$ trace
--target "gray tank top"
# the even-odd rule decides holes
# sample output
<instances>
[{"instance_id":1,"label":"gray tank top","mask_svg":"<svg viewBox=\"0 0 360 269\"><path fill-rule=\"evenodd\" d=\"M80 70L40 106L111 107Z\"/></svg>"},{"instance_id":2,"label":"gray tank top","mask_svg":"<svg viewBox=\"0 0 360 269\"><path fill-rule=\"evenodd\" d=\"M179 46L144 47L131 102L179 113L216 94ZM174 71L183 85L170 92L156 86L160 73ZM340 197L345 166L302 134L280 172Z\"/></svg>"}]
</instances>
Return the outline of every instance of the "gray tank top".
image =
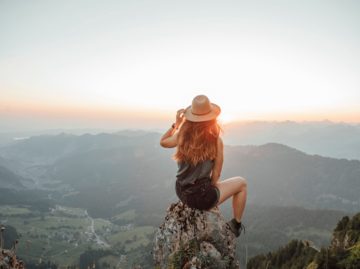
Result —
<instances>
[{"instance_id":1,"label":"gray tank top","mask_svg":"<svg viewBox=\"0 0 360 269\"><path fill-rule=\"evenodd\" d=\"M194 182L198 179L203 178L210 177L211 172L213 168L214 162L210 160L206 160L203 162L199 163L194 167L189 164L184 162L185 161L178 162L178 169L176 177L180 185L181 186L185 186Z\"/></svg>"}]
</instances>

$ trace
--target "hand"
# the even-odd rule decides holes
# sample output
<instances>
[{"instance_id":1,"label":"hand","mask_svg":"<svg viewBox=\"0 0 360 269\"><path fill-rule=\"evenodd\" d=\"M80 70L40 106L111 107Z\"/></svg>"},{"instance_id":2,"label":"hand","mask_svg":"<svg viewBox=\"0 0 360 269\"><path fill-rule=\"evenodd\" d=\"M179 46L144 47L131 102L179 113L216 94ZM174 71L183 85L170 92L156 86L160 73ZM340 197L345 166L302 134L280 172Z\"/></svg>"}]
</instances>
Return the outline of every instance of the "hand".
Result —
<instances>
[{"instance_id":1,"label":"hand","mask_svg":"<svg viewBox=\"0 0 360 269\"><path fill-rule=\"evenodd\" d=\"M184 119L184 115L185 109L181 109L177 111L176 118L175 126L179 126L182 122Z\"/></svg>"}]
</instances>

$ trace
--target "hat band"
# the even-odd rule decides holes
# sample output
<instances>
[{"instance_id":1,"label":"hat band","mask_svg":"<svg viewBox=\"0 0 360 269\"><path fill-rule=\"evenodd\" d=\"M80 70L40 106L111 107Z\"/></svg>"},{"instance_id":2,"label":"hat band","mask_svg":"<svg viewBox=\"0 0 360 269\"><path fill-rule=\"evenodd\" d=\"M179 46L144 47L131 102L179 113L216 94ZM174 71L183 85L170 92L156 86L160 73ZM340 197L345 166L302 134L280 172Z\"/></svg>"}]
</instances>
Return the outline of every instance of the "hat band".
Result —
<instances>
[{"instance_id":1,"label":"hat band","mask_svg":"<svg viewBox=\"0 0 360 269\"><path fill-rule=\"evenodd\" d=\"M193 113L192 109L191 112L193 115L200 116L206 115L211 113L212 112L212 108L209 112L202 114L197 114Z\"/></svg>"}]
</instances>

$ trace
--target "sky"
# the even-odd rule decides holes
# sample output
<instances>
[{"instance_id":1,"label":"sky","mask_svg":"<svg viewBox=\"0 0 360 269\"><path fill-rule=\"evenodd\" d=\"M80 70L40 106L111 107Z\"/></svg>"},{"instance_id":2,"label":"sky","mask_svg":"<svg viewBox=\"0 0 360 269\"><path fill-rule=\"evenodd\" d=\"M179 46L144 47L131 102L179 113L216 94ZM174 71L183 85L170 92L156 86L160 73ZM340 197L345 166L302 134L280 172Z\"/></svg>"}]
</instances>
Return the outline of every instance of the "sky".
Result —
<instances>
[{"instance_id":1,"label":"sky","mask_svg":"<svg viewBox=\"0 0 360 269\"><path fill-rule=\"evenodd\" d=\"M176 110L189 106L196 95L205 94L222 109L221 119L225 121L260 120L286 120L303 121L328 119L337 122L360 122L360 1L306 0L225 0L221 1L203 0L156 1L132 0L56 0L50 1L0 0L0 132L57 128L105 128L114 129L133 128L148 129L168 127L174 122Z\"/></svg>"}]
</instances>

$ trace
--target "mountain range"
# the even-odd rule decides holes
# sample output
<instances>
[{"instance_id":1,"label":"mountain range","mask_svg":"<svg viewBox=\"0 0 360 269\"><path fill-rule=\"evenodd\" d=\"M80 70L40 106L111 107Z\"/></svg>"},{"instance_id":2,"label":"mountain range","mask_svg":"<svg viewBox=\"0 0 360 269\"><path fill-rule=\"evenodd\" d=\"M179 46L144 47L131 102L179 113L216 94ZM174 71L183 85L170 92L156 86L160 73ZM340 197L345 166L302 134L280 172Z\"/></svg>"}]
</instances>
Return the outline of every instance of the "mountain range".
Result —
<instances>
[{"instance_id":1,"label":"mountain range","mask_svg":"<svg viewBox=\"0 0 360 269\"><path fill-rule=\"evenodd\" d=\"M321 122L304 122L300 123L292 121L276 122L255 121L253 122L231 122L227 124L225 129L226 133L224 137L225 144L232 145L260 145L268 143L280 143L295 148L308 154L316 154L327 157L351 159L360 159L360 124L335 123L326 120Z\"/></svg>"},{"instance_id":2,"label":"mountain range","mask_svg":"<svg viewBox=\"0 0 360 269\"><path fill-rule=\"evenodd\" d=\"M341 122L337 123L327 120L322 121L306 121L302 122L286 121L279 122L273 121L254 121L232 122L227 123L223 126L226 133L223 137L224 143L232 146L243 145L261 145L269 143L277 143L286 145L295 148L308 154L317 154L326 157L352 159L356 159L360 160L360 124L353 124ZM56 136L60 134L72 134L78 136L86 135L113 134L129 137L139 137L149 133L163 133L166 131L161 129L141 130L122 130L118 131L114 130L90 129L72 129L70 130L60 129L49 130L5 133L0 133L0 147L16 144L31 137L43 135L49 135Z\"/></svg>"},{"instance_id":3,"label":"mountain range","mask_svg":"<svg viewBox=\"0 0 360 269\"><path fill-rule=\"evenodd\" d=\"M169 203L177 200L174 189L177 166L171 159L175 149L164 149L159 146L160 134L152 132L142 136L127 137L116 134L104 134L94 135L89 134L80 136L62 134L55 136L44 136L32 137L7 147L3 147L0 153L2 157L7 159L7 168L25 179L32 179L34 183L33 187L59 191L65 196L68 202L72 200L70 193L75 193L78 198L94 190L98 191L102 188L113 190L114 186L119 186L123 189L127 189L126 196L131 194L132 199L137 197L141 200L145 207L157 205L161 213ZM260 146L225 146L224 153L225 158L221 180L235 176L242 176L248 181L248 203L268 205L289 206L302 206L308 208L319 208L340 210L355 212L359 206L360 200L358 194L360 190L360 161L354 160L338 159L307 154L290 147L275 143L270 143ZM116 204L129 198L118 196ZM30 187L28 180L25 186ZM106 215L106 210L101 213Z\"/></svg>"}]
</instances>

